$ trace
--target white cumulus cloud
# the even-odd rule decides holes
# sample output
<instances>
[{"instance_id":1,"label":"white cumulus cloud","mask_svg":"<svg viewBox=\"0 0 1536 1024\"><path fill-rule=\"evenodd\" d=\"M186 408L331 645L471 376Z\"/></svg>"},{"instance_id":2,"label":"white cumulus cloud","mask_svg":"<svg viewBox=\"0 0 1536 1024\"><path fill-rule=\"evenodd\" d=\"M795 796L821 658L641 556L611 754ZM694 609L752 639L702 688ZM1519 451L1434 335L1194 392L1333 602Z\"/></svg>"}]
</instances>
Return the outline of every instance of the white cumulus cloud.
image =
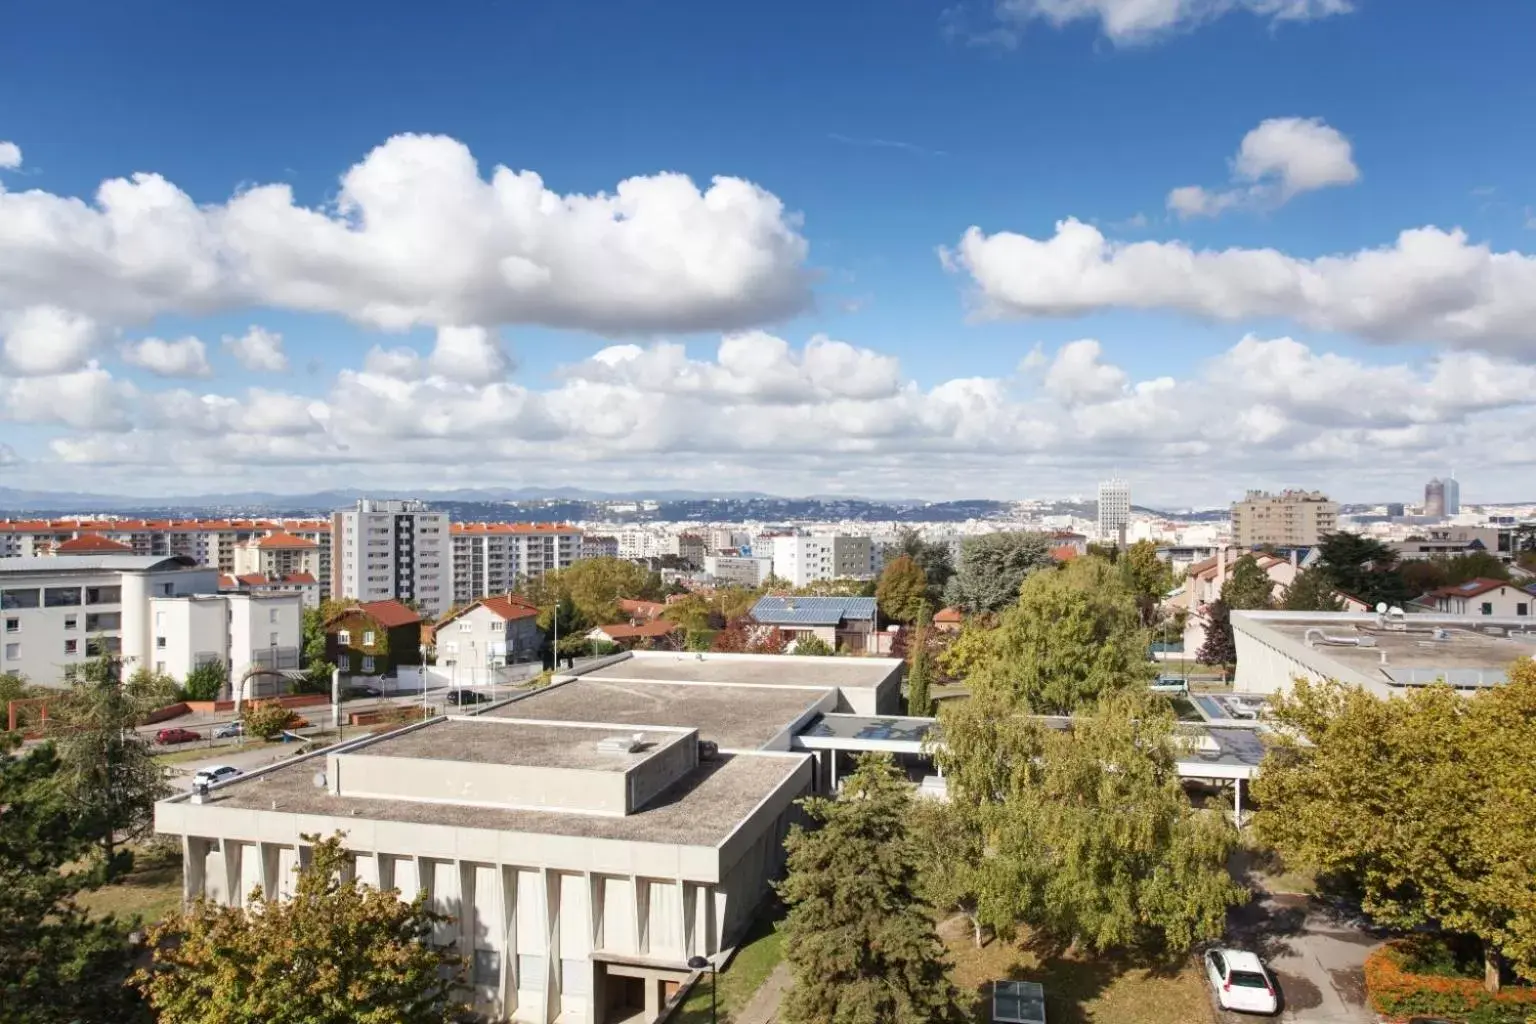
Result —
<instances>
[{"instance_id":1,"label":"white cumulus cloud","mask_svg":"<svg viewBox=\"0 0 1536 1024\"><path fill-rule=\"evenodd\" d=\"M13 142L0 140L0 170L13 170L19 168L22 163L22 155L20 147Z\"/></svg>"},{"instance_id":2,"label":"white cumulus cloud","mask_svg":"<svg viewBox=\"0 0 1536 1024\"><path fill-rule=\"evenodd\" d=\"M1023 25L1036 20L1058 27L1079 21L1096 22L1105 37L1118 45L1131 45L1145 43L1176 32L1186 31L1235 11L1245 12L1277 22L1314 20L1351 12L1354 8L1353 0L999 0L996 13L1003 22Z\"/></svg>"},{"instance_id":3,"label":"white cumulus cloud","mask_svg":"<svg viewBox=\"0 0 1536 1024\"><path fill-rule=\"evenodd\" d=\"M212 376L213 370L207 358L206 345L193 335L172 341L151 337L124 345L122 351L123 361L161 377L182 377L195 378Z\"/></svg>"},{"instance_id":4,"label":"white cumulus cloud","mask_svg":"<svg viewBox=\"0 0 1536 1024\"><path fill-rule=\"evenodd\" d=\"M1166 206L1181 217L1214 216L1230 208L1279 206L1302 192L1356 183L1360 177L1348 137L1317 118L1286 117L1266 120L1244 137L1231 168L1236 187L1213 191L1200 186L1185 186L1173 189L1168 196Z\"/></svg>"},{"instance_id":5,"label":"white cumulus cloud","mask_svg":"<svg viewBox=\"0 0 1536 1024\"><path fill-rule=\"evenodd\" d=\"M232 355L243 368L249 371L279 373L289 369L289 361L283 349L283 335L255 325L251 325L244 334L239 336L224 335L221 341L223 348Z\"/></svg>"},{"instance_id":6,"label":"white cumulus cloud","mask_svg":"<svg viewBox=\"0 0 1536 1024\"><path fill-rule=\"evenodd\" d=\"M53 306L30 306L8 314L0 309L0 367L18 375L42 375L63 373L83 368L101 343L103 333L97 323L90 317Z\"/></svg>"},{"instance_id":7,"label":"white cumulus cloud","mask_svg":"<svg viewBox=\"0 0 1536 1024\"><path fill-rule=\"evenodd\" d=\"M1013 232L986 233L972 226L954 250L940 250L945 265L966 271L974 281L982 314L994 317L1074 316L1112 308L1176 310L1223 321L1267 317L1287 319L1315 329L1352 333L1381 342L1422 341L1529 357L1536 356L1536 257L1470 243L1464 232L1427 227L1402 232L1391 246L1313 258L1299 258L1271 249L1195 250L1180 242L1114 243L1092 226L1071 218L1058 223L1053 237L1039 239Z\"/></svg>"}]
</instances>

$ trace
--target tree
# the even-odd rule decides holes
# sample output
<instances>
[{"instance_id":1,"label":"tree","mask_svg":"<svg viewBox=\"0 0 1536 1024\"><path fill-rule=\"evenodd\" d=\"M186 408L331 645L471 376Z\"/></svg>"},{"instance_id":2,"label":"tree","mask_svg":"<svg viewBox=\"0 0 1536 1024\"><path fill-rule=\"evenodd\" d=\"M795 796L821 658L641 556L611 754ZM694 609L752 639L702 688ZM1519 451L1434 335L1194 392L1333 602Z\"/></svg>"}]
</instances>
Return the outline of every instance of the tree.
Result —
<instances>
[{"instance_id":1,"label":"tree","mask_svg":"<svg viewBox=\"0 0 1536 1024\"><path fill-rule=\"evenodd\" d=\"M722 621L712 607L707 599L700 595L691 594L678 600L667 603L661 613L661 617L678 624L688 631L693 632L708 630L717 627Z\"/></svg>"},{"instance_id":2,"label":"tree","mask_svg":"<svg viewBox=\"0 0 1536 1024\"><path fill-rule=\"evenodd\" d=\"M1230 619L1230 609L1224 601L1218 599L1206 608L1207 623L1205 639L1196 656L1198 663L1210 665L1230 665L1236 663L1235 639Z\"/></svg>"},{"instance_id":3,"label":"tree","mask_svg":"<svg viewBox=\"0 0 1536 1024\"><path fill-rule=\"evenodd\" d=\"M62 767L59 781L95 842L107 880L129 869L132 856L119 848L151 832L154 802L169 793L164 768L156 761L148 744L133 731L147 712L168 702L167 686L174 687L174 682L141 669L122 682L120 662L113 656L105 654L84 664L72 688L53 704L49 721Z\"/></svg>"},{"instance_id":4,"label":"tree","mask_svg":"<svg viewBox=\"0 0 1536 1024\"><path fill-rule=\"evenodd\" d=\"M927 908L914 890L919 864L918 850L907 832L907 816L912 800L909 787L887 757L866 754L845 781L839 799L807 798L802 805L809 818L820 826L814 832L795 825L787 840L788 874L777 888L790 909L783 927L785 955L794 980L778 1015L787 1024L822 1024L955 1022L966 1019Z\"/></svg>"},{"instance_id":5,"label":"tree","mask_svg":"<svg viewBox=\"0 0 1536 1024\"><path fill-rule=\"evenodd\" d=\"M1438 588L1457 585L1479 579L1492 579L1508 581L1510 577L1509 569L1499 558L1485 551L1471 551L1452 556L1438 556L1426 559L1410 559L1399 566L1398 573L1408 594L1419 595Z\"/></svg>"},{"instance_id":6,"label":"tree","mask_svg":"<svg viewBox=\"0 0 1536 1024\"><path fill-rule=\"evenodd\" d=\"M938 657L937 662L944 675L953 680L964 681L983 663L990 657L995 624L973 617L965 621L960 631Z\"/></svg>"},{"instance_id":7,"label":"tree","mask_svg":"<svg viewBox=\"0 0 1536 1024\"><path fill-rule=\"evenodd\" d=\"M1151 626L1156 622L1160 605L1175 585L1172 567L1159 556L1156 544L1146 540L1133 543L1116 561L1136 599L1144 626Z\"/></svg>"},{"instance_id":8,"label":"tree","mask_svg":"<svg viewBox=\"0 0 1536 1024\"><path fill-rule=\"evenodd\" d=\"M1135 597L1116 568L1099 559L1077 559L1056 571L1028 575L1014 606L1003 613L996 629L977 635L982 648L966 679L974 697L960 712L973 705L976 693L993 689L1005 695L1007 704L1046 714L1066 714L1112 690L1149 681L1155 668L1146 659L1150 636L1142 627ZM966 643L965 633L951 651Z\"/></svg>"},{"instance_id":9,"label":"tree","mask_svg":"<svg viewBox=\"0 0 1536 1024\"><path fill-rule=\"evenodd\" d=\"M806 656L831 656L835 654L833 648L820 637L812 633L803 633L794 642L792 654Z\"/></svg>"},{"instance_id":10,"label":"tree","mask_svg":"<svg viewBox=\"0 0 1536 1024\"><path fill-rule=\"evenodd\" d=\"M1018 600L1020 585L1031 572L1054 565L1050 552L1050 541L1044 534L1025 532L1001 532L966 538L962 543L959 568L945 587L944 603L962 608L969 612L997 612Z\"/></svg>"},{"instance_id":11,"label":"tree","mask_svg":"<svg viewBox=\"0 0 1536 1024\"><path fill-rule=\"evenodd\" d=\"M187 674L183 684L183 689L188 700L206 701L217 700L228 682L228 669L222 662L214 661L198 665Z\"/></svg>"},{"instance_id":12,"label":"tree","mask_svg":"<svg viewBox=\"0 0 1536 1024\"><path fill-rule=\"evenodd\" d=\"M896 540L883 548L883 562L888 565L898 557L909 557L922 571L927 582L930 607L939 605L945 585L955 572L949 544L943 541L926 541L920 531L912 527L903 527L898 532Z\"/></svg>"},{"instance_id":13,"label":"tree","mask_svg":"<svg viewBox=\"0 0 1536 1024\"><path fill-rule=\"evenodd\" d=\"M561 659L570 659L586 654L589 645L585 635L595 626L619 621L615 604L615 616L596 623L584 613L575 599L566 593L553 598L551 604L541 609L536 620L544 639L544 649L556 667ZM553 649L556 639L558 635L558 650Z\"/></svg>"},{"instance_id":14,"label":"tree","mask_svg":"<svg viewBox=\"0 0 1536 1024\"><path fill-rule=\"evenodd\" d=\"M1221 587L1220 599L1229 609L1238 610L1268 609L1273 605L1274 583L1252 554L1245 554L1234 563L1230 575Z\"/></svg>"},{"instance_id":15,"label":"tree","mask_svg":"<svg viewBox=\"0 0 1536 1024\"><path fill-rule=\"evenodd\" d=\"M945 751L952 799L972 808L971 818L984 833L969 845L985 851L975 886L979 920L1001 932L1023 922L1077 946L1094 950L1157 948L1177 953L1223 933L1227 909L1244 901L1248 894L1229 875L1226 862L1238 839L1230 818L1193 809L1182 787L1175 760L1179 742L1171 711L1142 692L1131 691L1104 696L1091 711L1073 717L1070 729L1044 728L1039 721L1008 713L993 721L998 744L969 743Z\"/></svg>"},{"instance_id":16,"label":"tree","mask_svg":"<svg viewBox=\"0 0 1536 1024\"><path fill-rule=\"evenodd\" d=\"M929 657L926 647L926 627L920 623L911 654L911 666L908 677L908 715L924 717L932 714L932 702L930 691L928 662Z\"/></svg>"},{"instance_id":17,"label":"tree","mask_svg":"<svg viewBox=\"0 0 1536 1024\"><path fill-rule=\"evenodd\" d=\"M1337 532L1324 537L1319 544L1320 562L1339 590L1372 605L1382 602L1399 606L1415 596L1404 583L1398 564L1398 557L1394 550L1380 541L1345 532Z\"/></svg>"},{"instance_id":18,"label":"tree","mask_svg":"<svg viewBox=\"0 0 1536 1024\"><path fill-rule=\"evenodd\" d=\"M917 892L925 902L941 911L958 911L971 923L975 946L983 945L983 928L979 908L988 881L983 843L983 830L974 819L975 807L962 802L915 799L909 811L909 831L918 850Z\"/></svg>"},{"instance_id":19,"label":"tree","mask_svg":"<svg viewBox=\"0 0 1536 1024\"><path fill-rule=\"evenodd\" d=\"M155 963L133 979L158 1014L159 1024L230 1024L260 1021L269 1024L447 1024L465 1010L455 999L455 988L463 983L464 959L450 949L432 944L433 931L449 918L429 910L425 892L404 903L395 890L381 891L348 878L348 859L339 834L323 840L310 834L302 837L313 844L311 861L299 870L291 900L272 899L258 887L250 893L249 910L201 901L156 927L149 935Z\"/></svg>"},{"instance_id":20,"label":"tree","mask_svg":"<svg viewBox=\"0 0 1536 1024\"><path fill-rule=\"evenodd\" d=\"M1285 589L1281 604L1282 609L1294 611L1340 611L1344 609L1344 601L1338 595L1326 570L1316 565L1301 570L1290 585Z\"/></svg>"},{"instance_id":21,"label":"tree","mask_svg":"<svg viewBox=\"0 0 1536 1024\"><path fill-rule=\"evenodd\" d=\"M16 1024L118 1024L143 1018L143 1007L123 983L131 968L128 933L134 922L91 916L75 901L79 894L98 887L106 877L106 865L89 857L98 840L64 787L65 769L53 745L44 743L17 757L12 748L20 741L0 732L0 1017Z\"/></svg>"},{"instance_id":22,"label":"tree","mask_svg":"<svg viewBox=\"0 0 1536 1024\"><path fill-rule=\"evenodd\" d=\"M660 575L632 562L614 558L603 557L576 561L566 569L546 572L535 579L523 579L518 590L541 608L547 609L563 598L569 598L583 620L591 626L620 622L622 617L618 602L625 599L661 600L666 594ZM562 622L562 636L566 633Z\"/></svg>"},{"instance_id":23,"label":"tree","mask_svg":"<svg viewBox=\"0 0 1536 1024\"><path fill-rule=\"evenodd\" d=\"M1507 958L1521 975L1536 980L1536 855L1529 838L1536 833L1536 794L1529 782L1536 774L1536 664L1524 658L1511 667L1507 684L1469 699L1442 684L1415 689L1387 701L1336 682L1315 683L1301 678L1271 709L1280 734L1253 786L1260 807L1253 820L1257 834L1292 862L1349 879L1359 888L1362 908L1381 925L1404 930L1431 926L1476 937L1484 944L1487 986L1497 989L1501 959Z\"/></svg>"},{"instance_id":24,"label":"tree","mask_svg":"<svg viewBox=\"0 0 1536 1024\"><path fill-rule=\"evenodd\" d=\"M244 705L242 711L242 721L245 734L264 740L274 739L290 726L298 716L295 712L276 701L251 701Z\"/></svg>"},{"instance_id":25,"label":"tree","mask_svg":"<svg viewBox=\"0 0 1536 1024\"><path fill-rule=\"evenodd\" d=\"M887 564L879 577L876 592L877 602L882 613L889 619L903 623L915 622L927 602L928 582L922 569L912 558L902 555Z\"/></svg>"}]
</instances>

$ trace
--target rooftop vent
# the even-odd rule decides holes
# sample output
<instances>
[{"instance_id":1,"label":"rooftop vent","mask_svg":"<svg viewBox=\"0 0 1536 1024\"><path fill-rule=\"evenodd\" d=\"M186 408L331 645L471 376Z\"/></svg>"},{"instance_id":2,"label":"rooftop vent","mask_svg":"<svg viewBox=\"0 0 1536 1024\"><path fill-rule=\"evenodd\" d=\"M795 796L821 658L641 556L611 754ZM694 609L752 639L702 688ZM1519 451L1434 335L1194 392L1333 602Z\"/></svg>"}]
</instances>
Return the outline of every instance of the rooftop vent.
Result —
<instances>
[{"instance_id":1,"label":"rooftop vent","mask_svg":"<svg viewBox=\"0 0 1536 1024\"><path fill-rule=\"evenodd\" d=\"M596 747L600 752L628 754L640 751L644 745L644 736L641 732L626 736L609 736L597 742Z\"/></svg>"}]
</instances>

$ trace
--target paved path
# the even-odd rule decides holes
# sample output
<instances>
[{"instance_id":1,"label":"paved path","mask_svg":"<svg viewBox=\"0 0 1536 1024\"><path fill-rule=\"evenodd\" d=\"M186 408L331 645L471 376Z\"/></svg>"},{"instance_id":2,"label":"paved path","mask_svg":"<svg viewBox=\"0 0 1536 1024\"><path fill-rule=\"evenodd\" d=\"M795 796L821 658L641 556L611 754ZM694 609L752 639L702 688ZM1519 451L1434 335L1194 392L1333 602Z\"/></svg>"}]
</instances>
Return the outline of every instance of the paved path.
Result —
<instances>
[{"instance_id":1,"label":"paved path","mask_svg":"<svg viewBox=\"0 0 1536 1024\"><path fill-rule=\"evenodd\" d=\"M791 984L791 975L787 964L781 961L729 1024L771 1024L776 1020L780 1003Z\"/></svg>"},{"instance_id":2,"label":"paved path","mask_svg":"<svg viewBox=\"0 0 1536 1024\"><path fill-rule=\"evenodd\" d=\"M1232 913L1227 940L1231 946L1256 951L1276 976L1284 1002L1280 1019L1298 1024L1372 1024L1378 1017L1367 1007L1362 965L1366 956L1380 940L1354 921L1342 919L1327 905L1303 896L1257 894L1253 903ZM1253 1020L1245 1015L1222 1013L1217 1017L1226 1024Z\"/></svg>"}]
</instances>

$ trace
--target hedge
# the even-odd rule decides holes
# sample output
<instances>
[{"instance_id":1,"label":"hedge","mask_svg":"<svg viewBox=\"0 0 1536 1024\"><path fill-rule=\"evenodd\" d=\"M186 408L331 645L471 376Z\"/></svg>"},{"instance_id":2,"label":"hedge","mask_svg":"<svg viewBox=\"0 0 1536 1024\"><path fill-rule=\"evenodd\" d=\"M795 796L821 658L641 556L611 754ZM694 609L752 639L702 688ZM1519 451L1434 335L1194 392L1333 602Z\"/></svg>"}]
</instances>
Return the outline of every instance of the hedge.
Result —
<instances>
[{"instance_id":1,"label":"hedge","mask_svg":"<svg viewBox=\"0 0 1536 1024\"><path fill-rule=\"evenodd\" d=\"M1517 985L1504 987L1497 994L1487 992L1480 980L1409 973L1404 967L1407 957L1402 942L1390 942L1368 955L1364 969L1366 986L1373 1009L1387 1017L1399 1019L1414 1015L1445 1016L1465 1020L1470 1024L1523 1024L1536 1019L1536 987Z\"/></svg>"}]
</instances>

